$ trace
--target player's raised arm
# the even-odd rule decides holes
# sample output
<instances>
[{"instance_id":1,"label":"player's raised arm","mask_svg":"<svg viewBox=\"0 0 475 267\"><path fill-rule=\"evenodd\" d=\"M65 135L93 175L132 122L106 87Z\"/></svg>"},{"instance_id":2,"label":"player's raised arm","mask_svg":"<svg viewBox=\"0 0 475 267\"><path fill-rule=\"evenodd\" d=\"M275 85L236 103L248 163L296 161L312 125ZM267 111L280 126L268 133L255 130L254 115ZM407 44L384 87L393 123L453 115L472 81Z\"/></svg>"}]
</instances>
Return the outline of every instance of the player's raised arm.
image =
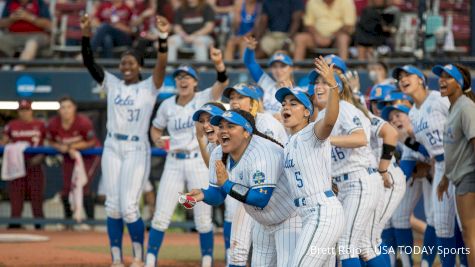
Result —
<instances>
[{"instance_id":1,"label":"player's raised arm","mask_svg":"<svg viewBox=\"0 0 475 267\"><path fill-rule=\"evenodd\" d=\"M91 30L91 21L87 13L81 17L80 25L82 33L81 52L83 60L83 64L84 64L95 81L101 84L104 80L105 75L102 67L95 63L93 53L90 42Z\"/></svg>"},{"instance_id":2,"label":"player's raised arm","mask_svg":"<svg viewBox=\"0 0 475 267\"><path fill-rule=\"evenodd\" d=\"M210 47L210 57L214 64L217 72L217 80L213 86L212 89L212 97L214 101L220 100L224 90L228 85L229 84L229 80L226 73L226 68L223 60L222 51L216 48L212 47Z\"/></svg>"},{"instance_id":3,"label":"player's raised arm","mask_svg":"<svg viewBox=\"0 0 475 267\"><path fill-rule=\"evenodd\" d=\"M159 46L157 56L157 60L153 70L153 79L156 90L157 89L161 88L166 74L165 72L166 68L167 60L167 55L168 49L167 40L170 29L170 25L166 18L157 15L156 20L156 25L159 31L159 40L158 38Z\"/></svg>"},{"instance_id":4,"label":"player's raised arm","mask_svg":"<svg viewBox=\"0 0 475 267\"><path fill-rule=\"evenodd\" d=\"M339 112L339 92L341 91L342 85L337 83L336 79L334 77L334 66L333 64L329 66L326 62L324 58L320 56L320 58L316 58L314 63L316 67L315 69L318 74L321 75L325 82L328 84L330 92L329 93L328 100L326 108L327 109L324 118L314 125L314 131L316 135L320 140L324 140L329 137L336 122L338 118Z\"/></svg>"}]
</instances>

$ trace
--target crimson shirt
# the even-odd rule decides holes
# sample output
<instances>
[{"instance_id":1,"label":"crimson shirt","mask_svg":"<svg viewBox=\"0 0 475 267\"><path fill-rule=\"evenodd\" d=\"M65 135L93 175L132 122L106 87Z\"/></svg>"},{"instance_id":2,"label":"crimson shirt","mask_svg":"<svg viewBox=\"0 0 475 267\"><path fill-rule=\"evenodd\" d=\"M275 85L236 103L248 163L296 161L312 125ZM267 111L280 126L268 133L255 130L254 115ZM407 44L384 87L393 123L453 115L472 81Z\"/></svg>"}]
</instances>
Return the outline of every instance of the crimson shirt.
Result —
<instances>
[{"instance_id":1,"label":"crimson shirt","mask_svg":"<svg viewBox=\"0 0 475 267\"><path fill-rule=\"evenodd\" d=\"M17 10L22 8L27 11L39 17L44 18L50 19L50 15L48 7L42 0L30 0L27 4L23 5L17 0L8 0L6 3L2 14L2 18L7 18L13 13ZM44 32L43 29L27 21L19 20L12 23L9 27L9 32L19 33L24 32Z\"/></svg>"},{"instance_id":2,"label":"crimson shirt","mask_svg":"<svg viewBox=\"0 0 475 267\"><path fill-rule=\"evenodd\" d=\"M29 142L31 146L42 146L46 135L46 128L44 122L36 119L31 122L27 122L17 119L11 121L5 126L4 130L4 134L8 136L10 142L14 142L23 141Z\"/></svg>"}]
</instances>

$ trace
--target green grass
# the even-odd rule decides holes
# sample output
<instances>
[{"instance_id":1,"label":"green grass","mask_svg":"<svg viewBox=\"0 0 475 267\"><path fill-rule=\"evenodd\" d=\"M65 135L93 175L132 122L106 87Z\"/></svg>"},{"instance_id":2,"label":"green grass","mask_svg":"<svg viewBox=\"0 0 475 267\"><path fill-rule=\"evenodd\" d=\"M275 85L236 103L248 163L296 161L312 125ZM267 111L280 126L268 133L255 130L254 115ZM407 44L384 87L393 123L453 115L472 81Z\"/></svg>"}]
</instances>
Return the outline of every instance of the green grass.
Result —
<instances>
[{"instance_id":1,"label":"green grass","mask_svg":"<svg viewBox=\"0 0 475 267\"><path fill-rule=\"evenodd\" d=\"M167 245L162 247L159 255L159 259L171 260L184 261L198 261L201 259L200 248L196 243L192 245ZM97 253L104 254L109 254L109 247L103 246L72 246L70 247L65 247L65 249L80 251ZM215 245L214 252L214 259L222 261L224 260L224 245ZM131 246L125 246L123 251L125 256L132 256L132 250Z\"/></svg>"}]
</instances>

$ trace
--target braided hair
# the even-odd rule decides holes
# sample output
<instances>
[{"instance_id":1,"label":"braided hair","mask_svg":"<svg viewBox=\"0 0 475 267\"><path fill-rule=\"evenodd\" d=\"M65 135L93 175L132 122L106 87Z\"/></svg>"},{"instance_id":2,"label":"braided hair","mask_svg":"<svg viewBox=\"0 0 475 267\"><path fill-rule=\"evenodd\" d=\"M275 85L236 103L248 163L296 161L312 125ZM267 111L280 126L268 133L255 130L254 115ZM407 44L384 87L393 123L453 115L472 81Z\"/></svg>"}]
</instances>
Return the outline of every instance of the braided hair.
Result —
<instances>
[{"instance_id":1,"label":"braided hair","mask_svg":"<svg viewBox=\"0 0 475 267\"><path fill-rule=\"evenodd\" d=\"M469 98L474 102L475 102L475 95L471 89L471 75L469 69L465 66L461 64L456 63L454 64L453 64L460 72L462 74L464 82L463 81L464 85L462 89L464 95Z\"/></svg>"},{"instance_id":2,"label":"braided hair","mask_svg":"<svg viewBox=\"0 0 475 267\"><path fill-rule=\"evenodd\" d=\"M238 109L232 109L231 111L235 112L242 116L243 117L251 124L252 130L252 135L256 135L263 138L268 140L278 145L283 148L283 145L277 141L273 138L266 135L257 130L255 120L251 113ZM227 163L228 153L223 153L221 160L224 164L225 166Z\"/></svg>"}]
</instances>

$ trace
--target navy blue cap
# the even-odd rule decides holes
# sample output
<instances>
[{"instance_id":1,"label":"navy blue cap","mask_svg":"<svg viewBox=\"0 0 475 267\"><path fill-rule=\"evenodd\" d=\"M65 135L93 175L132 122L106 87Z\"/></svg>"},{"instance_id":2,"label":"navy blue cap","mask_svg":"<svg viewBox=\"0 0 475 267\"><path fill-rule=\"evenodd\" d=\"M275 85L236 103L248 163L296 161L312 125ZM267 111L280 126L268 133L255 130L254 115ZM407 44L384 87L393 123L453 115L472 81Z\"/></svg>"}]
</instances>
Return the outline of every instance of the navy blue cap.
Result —
<instances>
[{"instance_id":1,"label":"navy blue cap","mask_svg":"<svg viewBox=\"0 0 475 267\"><path fill-rule=\"evenodd\" d=\"M217 107L217 106L210 104L205 104L193 114L192 118L195 122L199 121L199 118L202 113L207 113L211 115L212 116L221 115L224 111Z\"/></svg>"},{"instance_id":2,"label":"navy blue cap","mask_svg":"<svg viewBox=\"0 0 475 267\"><path fill-rule=\"evenodd\" d=\"M249 97L252 99L259 100L260 98L260 96L258 92L257 91L246 84L244 83L239 83L231 87L226 88L223 93L223 96L229 98L231 93L233 90L237 92L238 94Z\"/></svg>"},{"instance_id":3,"label":"navy blue cap","mask_svg":"<svg viewBox=\"0 0 475 267\"><path fill-rule=\"evenodd\" d=\"M221 120L225 120L229 122L230 123L238 125L242 127L248 132L252 134L253 133L253 129L249 121L248 121L242 116L238 113L234 111L229 111L229 110L220 115L217 115L212 117L210 123L215 126L219 126L219 124Z\"/></svg>"},{"instance_id":4,"label":"navy blue cap","mask_svg":"<svg viewBox=\"0 0 475 267\"><path fill-rule=\"evenodd\" d=\"M338 56L334 55L335 54L331 54L324 57L324 58L328 64L334 64L335 67L339 69L344 73L345 73L349 70L348 69L344 60Z\"/></svg>"},{"instance_id":5,"label":"navy blue cap","mask_svg":"<svg viewBox=\"0 0 475 267\"><path fill-rule=\"evenodd\" d=\"M396 86L391 84L376 84L378 85L374 85L371 90L369 96L369 100L372 101L378 101L382 100L392 92L397 90Z\"/></svg>"},{"instance_id":6,"label":"navy blue cap","mask_svg":"<svg viewBox=\"0 0 475 267\"><path fill-rule=\"evenodd\" d=\"M319 74L314 70L312 70L308 75L308 79L309 83L307 93L311 96L315 93L314 90L315 85L316 81L320 74ZM339 92L341 92L343 89L343 83L337 73L334 73L334 78L339 88Z\"/></svg>"},{"instance_id":7,"label":"navy blue cap","mask_svg":"<svg viewBox=\"0 0 475 267\"><path fill-rule=\"evenodd\" d=\"M186 74L191 76L196 80L198 80L198 76L196 71L190 66L186 65L181 65L183 66L179 66L173 73L173 77L175 78L178 74L182 73L186 73Z\"/></svg>"},{"instance_id":8,"label":"navy blue cap","mask_svg":"<svg viewBox=\"0 0 475 267\"><path fill-rule=\"evenodd\" d=\"M398 80L399 76L399 74L403 71L408 73L409 74L414 74L418 76L419 78L423 80L424 84L426 84L426 79L423 73L417 68L411 65L405 65L401 67L397 67L397 68L393 70L392 75L393 78L397 80Z\"/></svg>"},{"instance_id":9,"label":"navy blue cap","mask_svg":"<svg viewBox=\"0 0 475 267\"><path fill-rule=\"evenodd\" d=\"M303 91L303 90L296 88L292 89L285 87L283 87L278 90L275 95L276 99L281 103L283 102L286 96L291 94L292 95L308 110L309 110L312 115L313 113L313 105L311 101Z\"/></svg>"},{"instance_id":10,"label":"navy blue cap","mask_svg":"<svg viewBox=\"0 0 475 267\"><path fill-rule=\"evenodd\" d=\"M400 104L399 105L389 106L386 107L382 110L381 115L382 118L387 121L389 120L389 116L392 111L397 110L406 114L408 114L410 110L410 108L404 105Z\"/></svg>"},{"instance_id":11,"label":"navy blue cap","mask_svg":"<svg viewBox=\"0 0 475 267\"><path fill-rule=\"evenodd\" d=\"M293 66L293 62L291 58L286 54L282 53L274 53L270 59L269 58L268 64L270 67L273 63L277 62L280 62L287 65L292 66Z\"/></svg>"},{"instance_id":12,"label":"navy blue cap","mask_svg":"<svg viewBox=\"0 0 475 267\"><path fill-rule=\"evenodd\" d=\"M455 79L456 81L461 87L463 90L464 83L464 79L462 74L457 67L451 64L448 64L444 66L440 65L436 65L436 66L432 68L432 72L436 75L440 77L443 71L444 72L445 72Z\"/></svg>"}]
</instances>

